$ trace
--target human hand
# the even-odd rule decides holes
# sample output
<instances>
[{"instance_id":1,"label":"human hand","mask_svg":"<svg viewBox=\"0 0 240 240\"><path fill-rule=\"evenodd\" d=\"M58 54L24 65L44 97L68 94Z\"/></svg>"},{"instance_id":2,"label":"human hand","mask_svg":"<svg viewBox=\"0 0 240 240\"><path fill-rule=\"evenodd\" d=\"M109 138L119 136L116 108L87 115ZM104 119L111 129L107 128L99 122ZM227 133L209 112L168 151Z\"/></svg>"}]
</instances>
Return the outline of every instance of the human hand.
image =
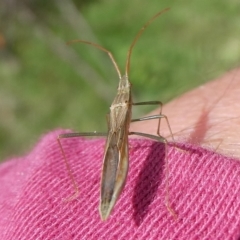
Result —
<instances>
[{"instance_id":1,"label":"human hand","mask_svg":"<svg viewBox=\"0 0 240 240\"><path fill-rule=\"evenodd\" d=\"M240 200L239 196L240 166L238 160L215 153L215 150L220 152L239 157L237 148L238 140L238 86L239 70L235 70L217 81L208 83L184 95L164 106L163 113L167 115L177 142L169 144L167 154L163 143L142 139L130 139L130 168L126 185L114 209L112 214L105 223L100 220L98 210L101 168L103 153L104 139L63 139L63 147L81 194L74 201L66 201L74 190L60 150L56 140L61 131L52 132L44 136L29 154L4 163L0 167L0 214L0 239L4 240L15 239L106 239L238 239L240 235ZM155 134L157 122L151 121L133 123L130 130ZM174 219L168 211L164 203L168 193L171 205L178 215L178 220ZM167 129L162 120L161 135L168 135ZM166 174L166 159L169 164L169 179ZM207 144L211 150L202 149L202 144ZM166 183L169 180L169 193L166 192ZM157 109L154 114L158 113Z\"/></svg>"}]
</instances>

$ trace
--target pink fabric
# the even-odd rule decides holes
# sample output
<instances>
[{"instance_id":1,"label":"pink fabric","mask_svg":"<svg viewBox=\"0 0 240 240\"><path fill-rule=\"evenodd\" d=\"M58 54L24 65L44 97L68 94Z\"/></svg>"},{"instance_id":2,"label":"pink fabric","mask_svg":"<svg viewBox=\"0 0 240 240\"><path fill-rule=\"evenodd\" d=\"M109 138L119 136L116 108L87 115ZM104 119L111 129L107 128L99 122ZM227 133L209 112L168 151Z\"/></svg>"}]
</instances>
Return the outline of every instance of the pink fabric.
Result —
<instances>
[{"instance_id":1,"label":"pink fabric","mask_svg":"<svg viewBox=\"0 0 240 240\"><path fill-rule=\"evenodd\" d=\"M166 176L163 144L147 140L130 140L130 167L126 186L116 205L112 214L106 222L101 222L98 211L101 168L105 139L66 139L62 141L68 159L81 193L75 200L69 202L63 201L73 193L73 187L55 137L62 131L56 131L44 136L31 153L26 156L13 159L4 163L0 167L0 215L0 240L35 239L53 240L88 239L200 239L238 239L240 235L240 162L204 149L185 144L178 145L181 149L169 145L170 196L172 204L178 215L178 219L174 220L164 205L164 200L166 195L165 186Z\"/></svg>"}]
</instances>

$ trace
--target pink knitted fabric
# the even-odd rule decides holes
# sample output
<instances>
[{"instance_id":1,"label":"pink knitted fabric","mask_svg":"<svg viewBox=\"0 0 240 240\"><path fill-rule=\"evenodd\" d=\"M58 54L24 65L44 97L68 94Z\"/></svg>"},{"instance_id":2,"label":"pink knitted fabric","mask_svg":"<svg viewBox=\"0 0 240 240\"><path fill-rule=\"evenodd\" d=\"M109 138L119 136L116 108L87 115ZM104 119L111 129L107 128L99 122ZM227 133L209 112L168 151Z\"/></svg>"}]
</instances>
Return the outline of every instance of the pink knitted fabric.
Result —
<instances>
[{"instance_id":1,"label":"pink knitted fabric","mask_svg":"<svg viewBox=\"0 0 240 240\"><path fill-rule=\"evenodd\" d=\"M170 199L173 207L179 216L175 221L164 205L166 193L165 188L166 177L164 148L162 143L145 140L130 140L130 167L127 181L123 192L118 201L110 218L103 223L100 219L98 211L101 168L105 139L63 139L63 145L72 170L80 190L80 194L74 201L63 201L73 193L73 187L55 137L61 132L57 131L44 136L31 153L26 156L13 159L4 163L0 167L0 216L0 240L34 240L41 239L45 240L120 239L202 239L225 239L238 239L240 235L240 161L235 160L198 147L185 144L178 145L178 148L171 145L168 152L170 181Z\"/></svg>"}]
</instances>

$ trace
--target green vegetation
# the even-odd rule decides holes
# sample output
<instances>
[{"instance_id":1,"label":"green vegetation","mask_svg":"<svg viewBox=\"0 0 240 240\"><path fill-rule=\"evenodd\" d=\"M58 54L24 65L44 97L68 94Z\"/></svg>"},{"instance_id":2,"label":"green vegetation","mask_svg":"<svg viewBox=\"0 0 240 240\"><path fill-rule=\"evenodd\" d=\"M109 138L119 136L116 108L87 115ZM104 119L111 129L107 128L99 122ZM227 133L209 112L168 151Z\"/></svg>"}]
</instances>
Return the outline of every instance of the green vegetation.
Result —
<instances>
[{"instance_id":1,"label":"green vegetation","mask_svg":"<svg viewBox=\"0 0 240 240\"><path fill-rule=\"evenodd\" d=\"M67 41L74 39L83 39L100 44L111 51L123 72L124 72L126 56L129 47L138 30L157 12L167 7L171 8L170 12L165 13L153 22L140 38L133 51L131 64L130 79L133 85L134 101L160 100L164 103L178 96L187 90L214 78L239 65L240 53L240 1L211 0L153 1L128 0L116 1L106 0L76 1L77 5L70 1L51 1L35 0L30 2L26 1L10 1L12 5L6 1L0 3L0 135L0 159L28 151L41 136L48 131L58 128L66 128L81 131L106 130L105 116L116 91L118 79L113 66L106 54L93 47L84 44L66 45ZM152 109L142 108L137 114L141 116Z\"/></svg>"}]
</instances>

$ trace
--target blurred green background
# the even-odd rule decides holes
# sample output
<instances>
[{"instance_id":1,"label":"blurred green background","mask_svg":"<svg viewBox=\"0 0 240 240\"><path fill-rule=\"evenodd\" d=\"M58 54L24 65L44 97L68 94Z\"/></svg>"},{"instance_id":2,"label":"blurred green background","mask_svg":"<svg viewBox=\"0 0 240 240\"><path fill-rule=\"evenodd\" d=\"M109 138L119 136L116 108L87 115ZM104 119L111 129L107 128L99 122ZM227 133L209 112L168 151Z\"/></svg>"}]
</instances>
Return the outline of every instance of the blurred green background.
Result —
<instances>
[{"instance_id":1,"label":"blurred green background","mask_svg":"<svg viewBox=\"0 0 240 240\"><path fill-rule=\"evenodd\" d=\"M1 0L0 5L0 159L28 152L42 134L57 128L67 128L76 131L106 131L105 116L114 97L118 83L118 77L107 55L95 48L84 44L66 45L67 41L74 39L83 39L100 44L112 52L122 71L124 71L126 56L130 44L140 28L157 12L167 7L171 8L170 12L165 13L153 22L142 35L134 48L131 61L130 78L133 85L134 101L160 100L164 103L186 91L218 76L239 65L240 55L240 2L236 0L187 0L177 1L103 0L80 1L62 0L49 1L45 0ZM153 108L138 108L136 115L141 116Z\"/></svg>"}]
</instances>

